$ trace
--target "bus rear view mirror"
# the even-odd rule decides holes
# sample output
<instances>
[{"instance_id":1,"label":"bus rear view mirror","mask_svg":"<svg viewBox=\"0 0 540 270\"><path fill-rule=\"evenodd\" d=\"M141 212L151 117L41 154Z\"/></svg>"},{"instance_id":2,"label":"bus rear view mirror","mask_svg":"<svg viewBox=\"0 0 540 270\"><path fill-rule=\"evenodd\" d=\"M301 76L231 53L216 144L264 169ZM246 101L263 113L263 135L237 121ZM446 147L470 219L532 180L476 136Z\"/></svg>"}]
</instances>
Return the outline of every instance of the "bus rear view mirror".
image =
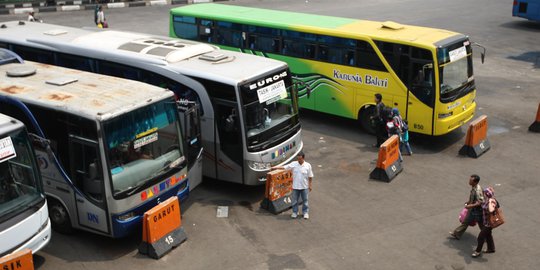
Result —
<instances>
[{"instance_id":1,"label":"bus rear view mirror","mask_svg":"<svg viewBox=\"0 0 540 270\"><path fill-rule=\"evenodd\" d=\"M481 56L481 63L483 64L485 60L486 50L487 49L483 46L475 42L472 44L474 45L481 48L482 49Z\"/></svg>"}]
</instances>

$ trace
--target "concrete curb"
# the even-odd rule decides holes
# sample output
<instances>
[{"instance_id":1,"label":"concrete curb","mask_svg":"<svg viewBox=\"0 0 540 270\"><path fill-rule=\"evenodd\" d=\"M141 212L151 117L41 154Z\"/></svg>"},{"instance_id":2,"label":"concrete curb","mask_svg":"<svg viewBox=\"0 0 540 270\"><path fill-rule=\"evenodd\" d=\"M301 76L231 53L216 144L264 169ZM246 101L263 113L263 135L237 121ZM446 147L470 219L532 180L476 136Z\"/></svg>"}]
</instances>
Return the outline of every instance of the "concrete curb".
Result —
<instances>
[{"instance_id":1,"label":"concrete curb","mask_svg":"<svg viewBox=\"0 0 540 270\"><path fill-rule=\"evenodd\" d=\"M90 0L78 0L74 1L57 1L57 6L46 6L44 2L38 3L27 3L0 5L0 15L19 14L26 14L29 12L37 12L35 13L48 12L73 11L80 10L90 10L95 8L95 3L90 3ZM104 9L110 9L131 7L152 6L176 5L183 4L188 4L188 2L202 2L195 0L190 1L186 0L136 0L138 1L106 3L102 5ZM205 0L208 2L212 2L212 0ZM218 1L220 0L213 0Z\"/></svg>"}]
</instances>

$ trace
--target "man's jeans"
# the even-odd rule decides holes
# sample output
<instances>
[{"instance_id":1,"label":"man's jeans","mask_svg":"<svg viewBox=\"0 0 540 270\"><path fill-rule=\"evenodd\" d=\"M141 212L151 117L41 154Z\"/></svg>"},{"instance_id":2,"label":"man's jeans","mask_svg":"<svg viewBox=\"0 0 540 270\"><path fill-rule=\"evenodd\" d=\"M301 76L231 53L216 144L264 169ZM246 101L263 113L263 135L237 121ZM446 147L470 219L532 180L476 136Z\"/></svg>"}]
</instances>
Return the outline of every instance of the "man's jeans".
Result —
<instances>
[{"instance_id":1,"label":"man's jeans","mask_svg":"<svg viewBox=\"0 0 540 270\"><path fill-rule=\"evenodd\" d=\"M303 214L304 214L308 213L309 209L308 200L309 189L304 189L300 190L296 189L293 189L292 194L292 207L293 213L297 213L298 215L298 200L301 195L303 203L302 210Z\"/></svg>"}]
</instances>

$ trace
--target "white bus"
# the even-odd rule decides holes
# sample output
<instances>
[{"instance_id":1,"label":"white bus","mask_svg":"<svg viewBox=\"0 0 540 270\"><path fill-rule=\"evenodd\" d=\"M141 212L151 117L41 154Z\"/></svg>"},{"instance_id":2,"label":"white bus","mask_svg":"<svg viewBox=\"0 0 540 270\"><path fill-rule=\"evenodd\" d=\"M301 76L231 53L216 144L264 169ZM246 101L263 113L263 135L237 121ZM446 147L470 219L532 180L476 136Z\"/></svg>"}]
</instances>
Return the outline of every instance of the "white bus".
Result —
<instances>
[{"instance_id":1,"label":"white bus","mask_svg":"<svg viewBox=\"0 0 540 270\"><path fill-rule=\"evenodd\" d=\"M203 174L209 178L249 185L259 185L264 183L266 174L271 166L284 164L293 159L303 146L299 119L297 94L287 65L283 62L219 49L212 45L160 36L118 31L94 31L41 23L23 23L15 22L4 22L0 32L0 46L14 51L25 59L141 81L171 89L180 100L194 102L200 105L202 144L204 149Z\"/></svg>"},{"instance_id":2,"label":"white bus","mask_svg":"<svg viewBox=\"0 0 540 270\"><path fill-rule=\"evenodd\" d=\"M0 257L29 247L33 253L37 252L50 241L51 227L48 216L48 210L36 159L23 123L13 118L0 114L0 244Z\"/></svg>"},{"instance_id":3,"label":"white bus","mask_svg":"<svg viewBox=\"0 0 540 270\"><path fill-rule=\"evenodd\" d=\"M177 105L172 92L161 88L139 82L33 62L0 65L0 111L25 123L31 136L41 173L44 190L47 196L52 227L61 232L69 232L76 228L115 238L122 237L140 229L143 213L172 196L177 196L183 201L189 194L188 172Z\"/></svg>"}]
</instances>

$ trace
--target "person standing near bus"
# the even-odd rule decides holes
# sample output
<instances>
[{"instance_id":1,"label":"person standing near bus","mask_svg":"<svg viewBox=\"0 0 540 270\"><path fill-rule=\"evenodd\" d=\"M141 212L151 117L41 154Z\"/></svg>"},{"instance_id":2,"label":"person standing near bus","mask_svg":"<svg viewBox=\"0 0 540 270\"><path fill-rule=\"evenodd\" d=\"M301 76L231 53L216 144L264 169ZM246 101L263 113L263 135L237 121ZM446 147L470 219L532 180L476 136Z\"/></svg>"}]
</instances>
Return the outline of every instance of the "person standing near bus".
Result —
<instances>
[{"instance_id":1,"label":"person standing near bus","mask_svg":"<svg viewBox=\"0 0 540 270\"><path fill-rule=\"evenodd\" d=\"M392 111L393 118L399 129L400 144L399 147L400 152L403 153L403 147L406 150L408 155L412 155L412 151L409 142L409 137L408 126L403 119L400 114L398 108L393 108Z\"/></svg>"},{"instance_id":2,"label":"person standing near bus","mask_svg":"<svg viewBox=\"0 0 540 270\"><path fill-rule=\"evenodd\" d=\"M292 211L291 218L295 219L298 215L298 198L302 196L302 211L304 219L309 219L309 211L308 196L312 186L313 171L312 170L311 164L305 161L305 155L301 150L297 155L297 161L294 161L286 165L273 167L271 168L272 170L279 169L286 169L284 170L292 169L293 179L292 202Z\"/></svg>"},{"instance_id":3,"label":"person standing near bus","mask_svg":"<svg viewBox=\"0 0 540 270\"><path fill-rule=\"evenodd\" d=\"M471 175L469 180L469 184L472 188L470 192L469 200L465 204L465 208L467 208L468 212L467 216L462 223L453 231L449 232L450 236L458 240L459 240L468 227L471 222L476 221L482 231L483 225L482 217L483 213L482 204L484 200L483 192L481 186L479 185L480 177L475 174Z\"/></svg>"},{"instance_id":4,"label":"person standing near bus","mask_svg":"<svg viewBox=\"0 0 540 270\"><path fill-rule=\"evenodd\" d=\"M373 147L380 147L380 145L384 143L384 142L387 138L386 124L385 117L383 114L384 113L385 105L382 101L382 95L379 93L374 94L375 98L376 108L375 115L371 117L372 122L373 120L377 140L375 145L374 143Z\"/></svg>"}]
</instances>

